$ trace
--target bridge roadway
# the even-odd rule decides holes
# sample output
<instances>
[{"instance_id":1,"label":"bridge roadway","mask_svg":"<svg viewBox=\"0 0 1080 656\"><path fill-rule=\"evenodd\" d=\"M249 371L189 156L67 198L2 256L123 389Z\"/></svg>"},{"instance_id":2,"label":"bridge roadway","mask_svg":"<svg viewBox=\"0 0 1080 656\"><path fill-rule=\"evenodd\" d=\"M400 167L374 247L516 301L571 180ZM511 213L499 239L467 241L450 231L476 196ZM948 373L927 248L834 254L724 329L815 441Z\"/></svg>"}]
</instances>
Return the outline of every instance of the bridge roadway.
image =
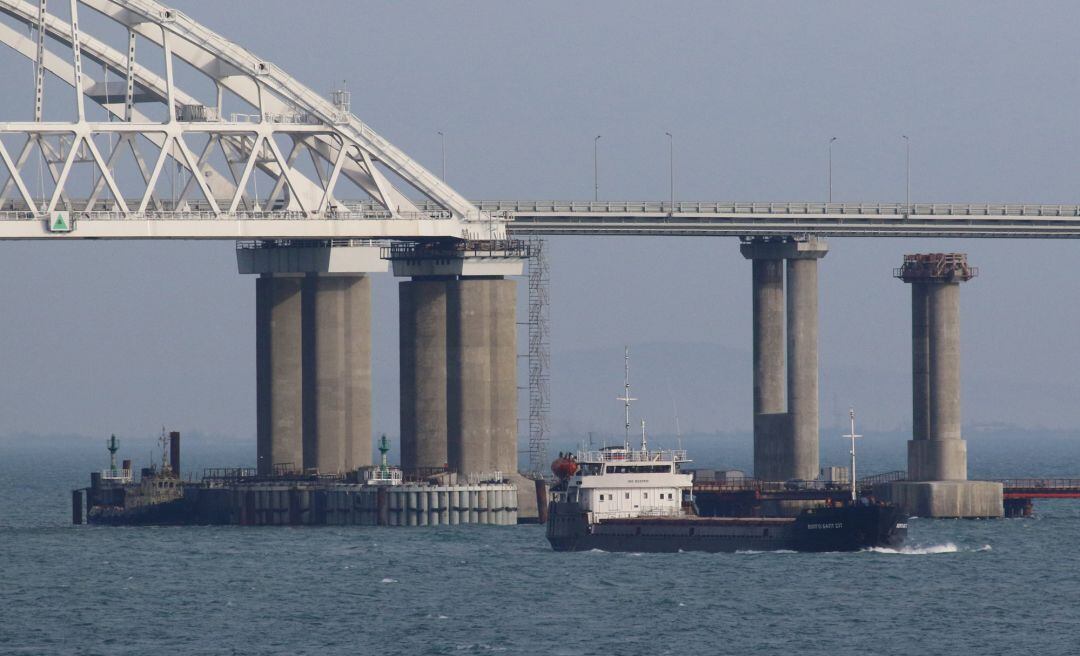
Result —
<instances>
[{"instance_id":1,"label":"bridge roadway","mask_svg":"<svg viewBox=\"0 0 1080 656\"><path fill-rule=\"evenodd\" d=\"M493 216L513 236L550 235L722 236L737 237L760 236L997 238L1080 238L1080 205L1015 204L877 203L745 203L617 201L507 201L475 201L479 216ZM223 240L416 239L454 237L460 234L460 224L433 202L418 202L418 212L391 212L371 202L342 202L336 211L309 213L281 210L214 213L197 202L189 202L183 210L154 210L137 217L108 210L100 201L93 211L74 211L74 229L69 232L49 232L46 217L29 212L17 203L8 203L0 215L0 239L196 239ZM466 219L473 231L472 237L481 239L493 229L487 221Z\"/></svg>"},{"instance_id":2,"label":"bridge roadway","mask_svg":"<svg viewBox=\"0 0 1080 656\"><path fill-rule=\"evenodd\" d=\"M829 203L814 202L762 203L675 202L613 202L502 201L477 203L482 211L504 213L514 218L508 229L515 235L657 235L684 236L777 236L800 235L824 237L945 237L1012 238L1080 238L1080 206L1027 204Z\"/></svg>"}]
</instances>

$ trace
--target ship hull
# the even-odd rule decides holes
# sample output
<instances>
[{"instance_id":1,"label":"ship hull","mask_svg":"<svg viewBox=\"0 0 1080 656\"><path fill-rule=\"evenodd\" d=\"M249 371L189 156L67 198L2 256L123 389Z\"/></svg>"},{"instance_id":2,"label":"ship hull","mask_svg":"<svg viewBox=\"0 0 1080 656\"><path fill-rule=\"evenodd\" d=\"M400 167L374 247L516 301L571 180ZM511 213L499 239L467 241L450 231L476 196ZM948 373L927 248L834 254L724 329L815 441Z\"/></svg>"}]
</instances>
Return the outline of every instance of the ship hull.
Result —
<instances>
[{"instance_id":1,"label":"ship hull","mask_svg":"<svg viewBox=\"0 0 1080 656\"><path fill-rule=\"evenodd\" d=\"M114 507L92 508L87 516L87 523L94 525L129 526L180 525L195 523L190 521L192 514L184 499L180 498L153 504L149 504L133 508Z\"/></svg>"},{"instance_id":2,"label":"ship hull","mask_svg":"<svg viewBox=\"0 0 1080 656\"><path fill-rule=\"evenodd\" d=\"M589 523L587 514L577 503L551 502L546 534L554 550L563 551L659 552L699 551L706 552L765 551L785 550L811 552L855 551L878 547L895 548L901 545L906 537L906 517L897 508L887 505L859 505L836 508L816 508L807 510L794 518L723 518L701 517L657 518L650 517L610 519Z\"/></svg>"}]
</instances>

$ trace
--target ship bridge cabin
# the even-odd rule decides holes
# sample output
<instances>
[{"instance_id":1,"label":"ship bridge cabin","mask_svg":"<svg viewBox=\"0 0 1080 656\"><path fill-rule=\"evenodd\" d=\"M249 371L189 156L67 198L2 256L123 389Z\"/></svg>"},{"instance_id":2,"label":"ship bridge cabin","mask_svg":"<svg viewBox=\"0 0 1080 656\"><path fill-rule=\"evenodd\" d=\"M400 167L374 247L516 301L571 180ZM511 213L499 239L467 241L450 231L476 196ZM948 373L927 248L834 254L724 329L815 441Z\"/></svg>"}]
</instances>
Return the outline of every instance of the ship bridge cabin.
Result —
<instances>
[{"instance_id":1,"label":"ship bridge cabin","mask_svg":"<svg viewBox=\"0 0 1080 656\"><path fill-rule=\"evenodd\" d=\"M685 450L638 450L621 447L606 447L597 451L580 451L577 458L578 470L568 482L566 492L566 501L580 504L582 510L590 512L597 518L632 517L647 515L676 515L682 513L683 495L692 489L692 475L679 472L679 463L688 462Z\"/></svg>"}]
</instances>

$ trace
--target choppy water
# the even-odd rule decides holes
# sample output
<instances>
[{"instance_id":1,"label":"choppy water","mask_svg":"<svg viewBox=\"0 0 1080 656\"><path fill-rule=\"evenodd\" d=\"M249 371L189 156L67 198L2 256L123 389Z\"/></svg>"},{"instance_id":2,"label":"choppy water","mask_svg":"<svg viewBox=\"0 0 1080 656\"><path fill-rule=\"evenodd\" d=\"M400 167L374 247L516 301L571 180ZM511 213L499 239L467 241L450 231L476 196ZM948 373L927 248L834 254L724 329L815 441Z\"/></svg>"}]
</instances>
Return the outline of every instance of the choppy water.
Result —
<instances>
[{"instance_id":1,"label":"choppy water","mask_svg":"<svg viewBox=\"0 0 1080 656\"><path fill-rule=\"evenodd\" d=\"M540 527L332 528L105 528L68 526L68 489L84 482L88 465L81 448L45 451L0 443L0 654L151 654L167 647L177 654L742 654L1076 654L1080 629L1080 502L1038 502L1036 518L992 521L911 521L910 546L902 550L841 554L752 553L651 555L602 553L556 554L549 550Z\"/></svg>"}]
</instances>

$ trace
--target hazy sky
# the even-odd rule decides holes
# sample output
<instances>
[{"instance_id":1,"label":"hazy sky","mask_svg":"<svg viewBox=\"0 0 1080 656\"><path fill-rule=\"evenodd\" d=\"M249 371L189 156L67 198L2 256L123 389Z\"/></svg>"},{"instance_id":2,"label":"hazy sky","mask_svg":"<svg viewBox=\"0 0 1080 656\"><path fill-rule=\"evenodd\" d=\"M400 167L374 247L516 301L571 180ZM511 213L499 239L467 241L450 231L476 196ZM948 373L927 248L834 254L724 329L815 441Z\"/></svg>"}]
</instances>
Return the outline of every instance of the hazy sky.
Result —
<instances>
[{"instance_id":1,"label":"hazy sky","mask_svg":"<svg viewBox=\"0 0 1080 656\"><path fill-rule=\"evenodd\" d=\"M675 135L676 196L684 200L787 201L825 198L826 142L834 135L834 199L841 201L900 201L904 195L904 145L900 134L912 137L911 196L918 201L1080 203L1079 44L1074 36L1080 10L1073 2L934 2L419 2L184 0L173 6L278 65L319 92L349 81L355 113L433 171L439 170L439 130L446 132L447 180L470 198L591 198L593 137L600 133L600 197L657 200L668 196L668 130ZM254 279L237 275L232 243L6 243L0 244L0 433L152 433L161 425L246 438L254 435ZM890 275L906 251L965 250L983 275L962 290L965 420L1080 427L1074 396L1080 374L1075 242L1053 241L834 239L821 268L821 366L878 372L898 382L872 398L860 399L866 380L829 381L831 396L863 402L864 414L890 425L909 417L909 290ZM739 256L737 240L720 238L560 238L550 242L555 352L660 342L698 343L748 352L750 333L749 265ZM396 434L396 282L387 274L375 284L376 430ZM28 63L2 49L4 94L0 110L19 117L33 100ZM749 404L750 369L717 362L713 374L742 387ZM719 422L703 407L679 410L711 428ZM724 421L732 429L748 427L750 407ZM713 384L669 372L683 389ZM613 385L604 375L574 385Z\"/></svg>"}]
</instances>

